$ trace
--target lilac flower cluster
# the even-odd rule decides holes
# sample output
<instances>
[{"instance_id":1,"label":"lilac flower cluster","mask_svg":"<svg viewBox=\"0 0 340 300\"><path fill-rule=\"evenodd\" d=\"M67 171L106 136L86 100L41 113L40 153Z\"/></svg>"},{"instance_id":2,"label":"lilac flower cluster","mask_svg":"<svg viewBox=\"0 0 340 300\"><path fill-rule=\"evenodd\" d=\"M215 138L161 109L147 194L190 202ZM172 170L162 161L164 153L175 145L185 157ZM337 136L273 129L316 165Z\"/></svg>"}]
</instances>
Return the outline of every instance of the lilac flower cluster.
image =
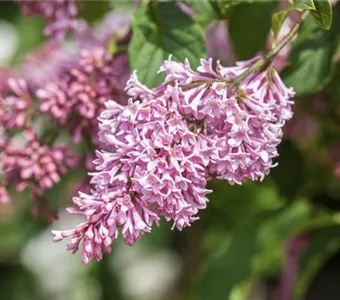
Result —
<instances>
[{"instance_id":1,"label":"lilac flower cluster","mask_svg":"<svg viewBox=\"0 0 340 300\"><path fill-rule=\"evenodd\" d=\"M68 52L62 45L58 45L49 42L45 42L40 46L34 49L26 55L19 69L20 78L21 77L27 81L27 84L32 92L35 93L39 88L43 88L50 82L56 80L60 71L62 67L66 66L69 64L74 64L74 60L76 59L76 55Z\"/></svg>"},{"instance_id":2,"label":"lilac flower cluster","mask_svg":"<svg viewBox=\"0 0 340 300\"><path fill-rule=\"evenodd\" d=\"M0 146L2 175L0 189L0 202L4 203L9 201L10 198L4 183L9 183L13 186L20 192L30 187L32 201L35 204L33 210L38 214L40 205L39 200L44 198L44 191L50 188L60 181L62 175L71 169L73 169L78 165L79 159L66 145L60 144L53 147L47 144L42 144L39 140L37 135L33 128L24 123L18 122L22 118L13 116L13 123L8 123L7 126L14 125L12 129L19 129L23 130L23 134L17 135L13 138L6 136L0 142ZM0 125L5 124L6 119L1 119ZM15 110L12 110L13 114L15 116ZM18 102L22 100L19 97ZM12 106L15 106L15 101Z\"/></svg>"},{"instance_id":3,"label":"lilac flower cluster","mask_svg":"<svg viewBox=\"0 0 340 300\"><path fill-rule=\"evenodd\" d=\"M7 85L6 89L13 92L3 98L0 96L1 105L0 106L0 117L1 123L4 127L8 129L19 128L25 128L26 124L28 120L27 112L32 102L31 98L29 94L27 85L24 79L20 79L8 78Z\"/></svg>"},{"instance_id":4,"label":"lilac flower cluster","mask_svg":"<svg viewBox=\"0 0 340 300\"><path fill-rule=\"evenodd\" d=\"M2 164L7 180L16 187L18 191L22 191L32 183L35 188L42 191L51 187L60 181L60 175L65 174L69 168L74 168L77 164L77 159L65 145L60 145L53 148L46 145L41 145L35 133L30 130L25 130L24 135L26 142L24 146L18 146L12 141L6 144L5 145L3 151Z\"/></svg>"},{"instance_id":5,"label":"lilac flower cluster","mask_svg":"<svg viewBox=\"0 0 340 300\"><path fill-rule=\"evenodd\" d=\"M82 28L86 26L84 22L77 19L79 9L80 1L70 0L50 0L46 1L36 0L30 1L16 0L24 14L28 16L42 16L45 20L47 24L43 31L45 35L52 38L57 41L63 40L65 36L68 32L72 30L76 30Z\"/></svg>"},{"instance_id":6,"label":"lilac flower cluster","mask_svg":"<svg viewBox=\"0 0 340 300\"><path fill-rule=\"evenodd\" d=\"M228 88L228 83L244 72L258 58L245 62L239 62L233 67L223 67L218 65L216 71L212 68L212 61L202 60L197 73L192 70L188 62L181 64L167 60L161 70L167 74L165 86L175 86L179 112L191 120L202 122L204 131L201 135L204 139L202 143L207 157L206 165L210 174L216 175L220 178L226 179L231 183L241 183L246 179L256 180L263 179L273 165L272 159L278 155L276 148L281 141L283 124L292 117L291 105L293 93L292 89L287 89L274 69L270 67L266 72L253 73L243 80L240 85L232 89Z\"/></svg>"},{"instance_id":7,"label":"lilac flower cluster","mask_svg":"<svg viewBox=\"0 0 340 300\"><path fill-rule=\"evenodd\" d=\"M173 221L173 227L181 230L196 220L198 211L205 208L208 202L206 195L210 192L206 187L208 180L214 176L226 180L231 184L241 184L245 179L262 180L274 164L273 159L278 156L277 147L281 140L283 124L293 116L291 110L293 91L285 86L276 71L272 68L249 75L237 87L230 87L230 83L259 58L250 61L240 62L232 67L212 66L212 60L202 60L197 72L192 69L188 61L181 64L168 59L159 70L167 75L164 83L154 89L150 89L139 82L135 72L129 79L126 86L130 99L126 108L112 101L106 102L106 110L102 112L99 118L100 123L99 140L103 145L102 150L96 152L96 171L91 173L93 188L89 194L80 192L72 201L78 208L68 208L69 214L79 214L85 217L85 221L72 230L52 231L54 241L59 241L67 237L73 237L67 248L74 253L80 248L83 264L93 259L101 260L103 252L110 253L112 243L118 236L120 230L125 242L132 246L145 232L150 232L153 224L158 224L160 217Z\"/></svg>"},{"instance_id":8,"label":"lilac flower cluster","mask_svg":"<svg viewBox=\"0 0 340 300\"><path fill-rule=\"evenodd\" d=\"M31 191L31 199L34 205L33 212L37 214L41 205L46 206L48 199L44 192L60 181L68 171L77 167L85 170L82 180L82 187L85 191L89 185L88 171L93 171L94 167L92 161L95 154L95 148L99 146L98 133L98 117L104 109L104 102L110 98L114 98L122 104L127 103L127 96L124 90L125 83L129 77L129 72L126 52L122 49L112 54L107 53L108 43L113 34L118 46L124 46L128 41L125 23L118 22L116 27L112 27L99 35L89 30L77 39L68 49L60 45L48 43L34 50L19 67L17 72L0 71L0 167L0 202L7 202L9 198L6 190L9 184L13 185L19 192L27 188ZM70 133L73 137L67 145L59 143L59 139L66 139ZM87 39L91 39L91 44L82 43ZM35 1L26 5L35 5ZM114 15L107 20L118 17ZM77 43L84 44L79 48ZM120 30L124 24L124 31Z\"/></svg>"},{"instance_id":9,"label":"lilac flower cluster","mask_svg":"<svg viewBox=\"0 0 340 300\"><path fill-rule=\"evenodd\" d=\"M38 98L41 99L40 112L47 113L61 125L69 123L72 129L75 142L79 143L85 132L89 133L92 140L96 140L98 123L96 118L103 108L106 100L114 95L117 100L121 103L126 102L126 97L123 91L123 87L128 77L127 58L126 54L119 54L114 57L108 54L105 47L98 47L88 50L86 49L81 51L78 59L72 64L67 67L62 69L57 79L48 83L37 91Z\"/></svg>"}]
</instances>

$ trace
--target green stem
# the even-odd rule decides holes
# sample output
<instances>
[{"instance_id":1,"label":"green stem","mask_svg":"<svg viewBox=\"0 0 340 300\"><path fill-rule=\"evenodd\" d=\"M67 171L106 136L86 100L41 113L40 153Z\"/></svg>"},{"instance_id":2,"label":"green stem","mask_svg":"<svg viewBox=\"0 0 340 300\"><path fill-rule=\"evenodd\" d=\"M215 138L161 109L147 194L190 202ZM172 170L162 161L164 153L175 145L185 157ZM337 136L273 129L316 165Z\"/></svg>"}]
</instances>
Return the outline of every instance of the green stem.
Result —
<instances>
[{"instance_id":1,"label":"green stem","mask_svg":"<svg viewBox=\"0 0 340 300\"><path fill-rule=\"evenodd\" d=\"M238 76L233 79L227 78L212 79L209 81L196 81L188 84L180 85L185 88L190 88L199 86L203 84L209 85L217 81L227 83L228 90L230 90L237 86L247 77L254 72L264 69L269 66L273 59L280 51L284 46L288 44L296 34L301 26L308 15L309 11L306 10L302 13L300 22L299 22L293 26L288 34L280 40L280 42L275 45L267 54L258 60L253 64L244 72Z\"/></svg>"},{"instance_id":2,"label":"green stem","mask_svg":"<svg viewBox=\"0 0 340 300\"><path fill-rule=\"evenodd\" d=\"M270 64L273 59L279 52L296 34L302 24L306 18L309 12L310 11L304 11L301 16L301 18L300 22L294 25L291 29L289 33L283 38L281 40L276 46L263 57L257 61L252 65L244 72L231 81L232 82L228 85L228 89L231 89L238 85L248 76L254 72L255 72L262 69Z\"/></svg>"}]
</instances>

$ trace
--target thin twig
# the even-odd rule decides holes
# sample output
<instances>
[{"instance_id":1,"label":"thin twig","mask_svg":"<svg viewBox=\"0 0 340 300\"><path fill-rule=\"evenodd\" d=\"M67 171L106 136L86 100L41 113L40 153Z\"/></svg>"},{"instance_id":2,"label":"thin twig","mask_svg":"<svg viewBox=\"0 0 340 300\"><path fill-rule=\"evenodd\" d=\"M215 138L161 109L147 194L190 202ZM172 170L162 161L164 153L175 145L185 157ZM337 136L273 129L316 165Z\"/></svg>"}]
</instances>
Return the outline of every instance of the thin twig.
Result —
<instances>
[{"instance_id":1,"label":"thin twig","mask_svg":"<svg viewBox=\"0 0 340 300\"><path fill-rule=\"evenodd\" d=\"M300 22L294 25L291 29L289 33L283 38L281 40L276 46L263 57L257 61L252 65L244 72L231 81L229 85L228 84L228 89L231 89L238 85L247 77L254 72L260 70L264 67L269 65L273 59L286 44L294 37L306 18L309 12L310 11L304 11L301 16L301 18Z\"/></svg>"}]
</instances>

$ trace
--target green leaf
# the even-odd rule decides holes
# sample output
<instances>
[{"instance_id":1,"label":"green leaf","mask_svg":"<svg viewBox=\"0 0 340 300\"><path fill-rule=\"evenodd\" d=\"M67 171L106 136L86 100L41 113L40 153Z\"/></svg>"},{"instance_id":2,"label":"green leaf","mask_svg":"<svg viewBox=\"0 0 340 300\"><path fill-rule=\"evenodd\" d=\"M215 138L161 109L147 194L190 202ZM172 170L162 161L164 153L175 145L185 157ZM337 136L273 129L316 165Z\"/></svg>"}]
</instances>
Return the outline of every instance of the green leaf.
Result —
<instances>
[{"instance_id":1,"label":"green leaf","mask_svg":"<svg viewBox=\"0 0 340 300\"><path fill-rule=\"evenodd\" d=\"M287 9L276 13L272 16L272 28L274 36L274 41L276 41L282 26L284 22L288 16L291 11L296 10L315 10L315 6L313 1L311 0L296 0L293 5Z\"/></svg>"},{"instance_id":2,"label":"green leaf","mask_svg":"<svg viewBox=\"0 0 340 300\"><path fill-rule=\"evenodd\" d=\"M248 59L254 56L258 52L265 49L267 38L271 25L271 16L277 4L275 1L266 1L262 2L249 3L242 3L232 8L229 19L229 31L235 52L240 59Z\"/></svg>"},{"instance_id":3,"label":"green leaf","mask_svg":"<svg viewBox=\"0 0 340 300\"><path fill-rule=\"evenodd\" d=\"M332 21L332 7L324 3L320 5L319 3L315 4L313 0L296 0L292 6L285 10L275 13L272 17L272 28L274 35L274 42L275 42L279 34L281 27L291 11L296 10L310 10L315 19L318 26L324 29L329 29ZM321 0L321 2L328 2L328 0ZM320 1L315 1L318 2Z\"/></svg>"},{"instance_id":4,"label":"green leaf","mask_svg":"<svg viewBox=\"0 0 340 300\"><path fill-rule=\"evenodd\" d=\"M238 0L223 0L221 1L214 1L212 2L214 7L215 7L215 10L218 11L219 17L221 19L227 19L230 17L230 13L232 10L234 6L244 3L250 3L254 1Z\"/></svg>"},{"instance_id":5,"label":"green leaf","mask_svg":"<svg viewBox=\"0 0 340 300\"><path fill-rule=\"evenodd\" d=\"M253 261L254 272L256 276L261 277L276 275L280 270L282 266L282 261L284 253L284 245L288 239L300 233L300 228L305 224L311 221L315 216L322 215L326 215L321 210L313 206L306 201L299 200L286 207L278 214L263 223L258 230L258 239L261 246L261 251L256 256Z\"/></svg>"},{"instance_id":6,"label":"green leaf","mask_svg":"<svg viewBox=\"0 0 340 300\"><path fill-rule=\"evenodd\" d=\"M133 36L128 49L130 70L138 70L138 77L143 83L153 87L160 83L164 77L163 74L156 74L160 66L172 53L174 60L183 61L187 58L194 68L198 66L200 58L206 57L205 43L203 30L201 26L193 22L193 20L182 12L176 4L176 2L169 2L155 3L151 2L146 6L139 8L134 17L132 28L133 32Z\"/></svg>"},{"instance_id":7,"label":"green leaf","mask_svg":"<svg viewBox=\"0 0 340 300\"><path fill-rule=\"evenodd\" d=\"M316 215L316 208L306 201L301 200L297 200L290 205L285 208L281 213L274 218L270 219L263 224L259 231L259 239L262 245L268 247L276 244L281 242L294 235L307 220L311 220L312 216Z\"/></svg>"},{"instance_id":8,"label":"green leaf","mask_svg":"<svg viewBox=\"0 0 340 300\"><path fill-rule=\"evenodd\" d=\"M193 1L189 0L185 0L184 3L186 5L192 9L194 13L194 17L193 17L195 21L203 25L204 25L208 24L211 20L218 19L220 18L218 9L216 11L215 3L208 0Z\"/></svg>"},{"instance_id":9,"label":"green leaf","mask_svg":"<svg viewBox=\"0 0 340 300\"><path fill-rule=\"evenodd\" d=\"M253 256L259 252L259 245L257 239L257 234L259 226L270 217L275 216L280 210L266 210L244 220L235 228L232 234L232 238L226 249L217 257L212 258L208 263L199 281L197 294L195 299L204 300L208 299L212 300L229 299L230 294L234 286L247 278L251 271L251 264Z\"/></svg>"},{"instance_id":10,"label":"green leaf","mask_svg":"<svg viewBox=\"0 0 340 300\"><path fill-rule=\"evenodd\" d=\"M17 64L21 62L26 56L27 52L31 51L37 47L43 42L44 38L43 33L44 23L42 19L38 17L34 17L28 18L22 15L19 15L16 21L16 29L19 34L18 39L19 37L19 44L16 52L12 58L11 64Z\"/></svg>"},{"instance_id":11,"label":"green leaf","mask_svg":"<svg viewBox=\"0 0 340 300\"><path fill-rule=\"evenodd\" d=\"M289 9L275 13L272 17L272 25L273 35L273 40L276 41L282 26L287 17L291 10L292 9Z\"/></svg>"},{"instance_id":12,"label":"green leaf","mask_svg":"<svg viewBox=\"0 0 340 300\"><path fill-rule=\"evenodd\" d=\"M335 22L336 22L328 32L317 27L311 18L307 18L306 22L302 27L297 38L294 42L289 59L289 66L283 73L283 78L286 84L293 87L297 95L312 93L321 90L330 80L334 73L334 63L339 44L339 39L340 35L338 30L340 23L338 18L334 18ZM339 7L336 15L340 16Z\"/></svg>"},{"instance_id":13,"label":"green leaf","mask_svg":"<svg viewBox=\"0 0 340 300\"><path fill-rule=\"evenodd\" d=\"M314 21L320 28L324 29L329 30L331 26L333 17L332 14L332 8L331 4L329 0L314 0L315 9L311 12L313 16L314 20Z\"/></svg>"},{"instance_id":14,"label":"green leaf","mask_svg":"<svg viewBox=\"0 0 340 300\"><path fill-rule=\"evenodd\" d=\"M293 5L294 9L309 10L315 10L315 6L313 0L295 0Z\"/></svg>"},{"instance_id":15,"label":"green leaf","mask_svg":"<svg viewBox=\"0 0 340 300\"><path fill-rule=\"evenodd\" d=\"M184 0L185 5L191 8L194 13L193 17L195 21L204 26L208 24L211 20L223 20L228 19L231 11L232 7L246 2L252 2L254 1L236 0L238 1L228 0L221 0L217 1L203 0L196 1L188 0Z\"/></svg>"}]
</instances>

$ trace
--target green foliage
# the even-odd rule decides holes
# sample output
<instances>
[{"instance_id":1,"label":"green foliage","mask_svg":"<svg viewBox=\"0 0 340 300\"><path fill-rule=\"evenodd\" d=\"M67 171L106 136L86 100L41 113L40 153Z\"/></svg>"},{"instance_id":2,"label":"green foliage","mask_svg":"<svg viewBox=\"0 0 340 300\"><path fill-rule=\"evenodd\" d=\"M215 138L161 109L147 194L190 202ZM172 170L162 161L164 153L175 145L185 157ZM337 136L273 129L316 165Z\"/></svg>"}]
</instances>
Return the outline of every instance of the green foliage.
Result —
<instances>
[{"instance_id":1,"label":"green foliage","mask_svg":"<svg viewBox=\"0 0 340 300\"><path fill-rule=\"evenodd\" d=\"M211 213L211 217L215 218L215 224L220 224L229 228L233 227L240 219L250 216L256 211L266 209L275 209L282 205L282 200L279 196L274 182L267 180L260 184L254 182L248 181L241 185L232 185L220 180L214 180L209 183L209 188L214 192L209 196L210 202L210 209L206 213Z\"/></svg>"},{"instance_id":2,"label":"green foliage","mask_svg":"<svg viewBox=\"0 0 340 300\"><path fill-rule=\"evenodd\" d=\"M184 3L193 10L194 14L194 20L199 23L203 25L209 24L208 23L212 20L221 18L220 17L220 12L217 8L217 2L213 2L208 0L195 1L187 0L186 0L182 2Z\"/></svg>"},{"instance_id":3,"label":"green foliage","mask_svg":"<svg viewBox=\"0 0 340 300\"><path fill-rule=\"evenodd\" d=\"M291 53L289 57L290 64L288 69L283 74L284 81L289 86L293 86L297 95L305 94L320 91L329 82L333 75L335 58L339 45L340 34L338 29L340 11L339 6L335 12L336 17L333 25L329 31L322 30L313 22L312 18L308 18L299 33L295 41L294 41Z\"/></svg>"},{"instance_id":4,"label":"green foliage","mask_svg":"<svg viewBox=\"0 0 340 300\"><path fill-rule=\"evenodd\" d=\"M33 18L29 19L23 16L18 16L16 21L17 27L19 34L19 44L18 49L13 58L12 61L13 64L17 64L21 62L27 53L28 51L32 50L40 45L44 39L42 32L43 30L43 21L39 18Z\"/></svg>"},{"instance_id":5,"label":"green foliage","mask_svg":"<svg viewBox=\"0 0 340 300\"><path fill-rule=\"evenodd\" d=\"M278 12L272 15L272 28L274 36L274 42L275 42L279 34L281 27L291 11L296 10L310 10L313 17L315 24L321 28L326 30L330 29L332 22L332 6L328 0L315 1L311 0L296 0L292 6L287 9Z\"/></svg>"},{"instance_id":6,"label":"green foliage","mask_svg":"<svg viewBox=\"0 0 340 300\"><path fill-rule=\"evenodd\" d=\"M296 0L293 4L292 6L287 9L278 12L273 14L272 19L273 40L275 42L278 37L279 33L284 22L288 16L291 11L296 10L315 10L315 6L313 1L311 0Z\"/></svg>"},{"instance_id":7,"label":"green foliage","mask_svg":"<svg viewBox=\"0 0 340 300\"><path fill-rule=\"evenodd\" d=\"M284 243L290 238L300 233L312 230L334 226L338 222L336 217L329 218L329 212L319 207L314 206L307 202L301 200L295 202L290 205L279 208L265 209L258 210L246 218L239 221L232 230L227 243L221 242L222 248L213 256L208 261L200 278L197 299L210 299L214 300L227 299L233 289L242 283L253 281L262 277L268 276L278 275L282 266Z\"/></svg>"},{"instance_id":8,"label":"green foliage","mask_svg":"<svg viewBox=\"0 0 340 300\"><path fill-rule=\"evenodd\" d=\"M230 37L232 41L233 47L237 55L241 59L248 59L254 56L258 52L265 49L267 37L271 26L271 14L274 10L276 6L276 1L257 1L252 3L242 3L232 8L229 18L229 29Z\"/></svg>"},{"instance_id":9,"label":"green foliage","mask_svg":"<svg viewBox=\"0 0 340 300\"><path fill-rule=\"evenodd\" d=\"M205 43L203 35L203 29L190 18L181 11L175 2L169 2L155 3L151 2L147 5L139 8L134 17L132 29L133 31L133 37L128 49L130 68L138 71L138 76L141 81L149 86L155 86L161 82L163 74L156 74L161 64L172 54L174 60L183 61L187 58L194 68L198 64L200 59L205 57Z\"/></svg>"},{"instance_id":10,"label":"green foliage","mask_svg":"<svg viewBox=\"0 0 340 300\"><path fill-rule=\"evenodd\" d=\"M314 0L315 10L311 10L312 16L313 14L314 21L320 28L328 30L331 26L332 22L332 8L331 4L329 0Z\"/></svg>"},{"instance_id":11,"label":"green foliage","mask_svg":"<svg viewBox=\"0 0 340 300\"><path fill-rule=\"evenodd\" d=\"M232 290L233 286L247 278L251 271L251 265L252 257L258 253L259 249L257 238L258 227L268 218L274 216L279 210L268 210L266 211L262 211L252 217L241 221L239 225L233 230L231 241L221 255L213 258L208 262L198 286L198 290L197 299L201 300L209 299L214 300L227 299Z\"/></svg>"},{"instance_id":12,"label":"green foliage","mask_svg":"<svg viewBox=\"0 0 340 300\"><path fill-rule=\"evenodd\" d=\"M215 20L224 20L229 18L232 10L234 6L244 3L254 2L252 1L236 0L221 0L217 1L205 0L194 1L190 0L186 0L182 2L184 2L187 6L191 8L194 13L194 20L199 23L203 25L207 25L210 21Z\"/></svg>"}]
</instances>

